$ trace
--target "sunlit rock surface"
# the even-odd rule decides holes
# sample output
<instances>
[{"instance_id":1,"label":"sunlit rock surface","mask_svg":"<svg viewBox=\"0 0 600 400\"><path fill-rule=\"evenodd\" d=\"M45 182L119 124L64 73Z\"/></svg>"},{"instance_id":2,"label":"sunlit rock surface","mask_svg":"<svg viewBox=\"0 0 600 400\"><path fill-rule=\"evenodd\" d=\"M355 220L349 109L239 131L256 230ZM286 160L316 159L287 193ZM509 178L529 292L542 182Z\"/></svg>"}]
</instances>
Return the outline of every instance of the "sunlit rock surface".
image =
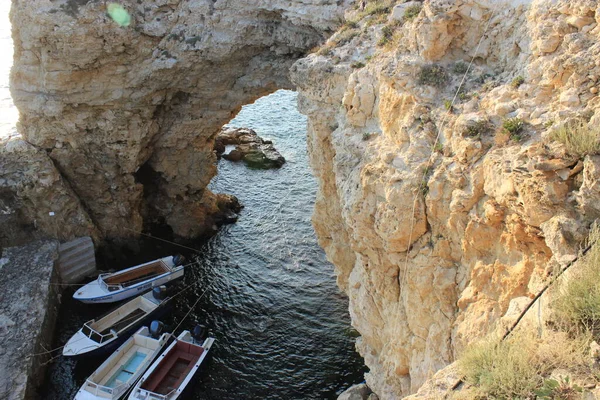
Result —
<instances>
[{"instance_id":1,"label":"sunlit rock surface","mask_svg":"<svg viewBox=\"0 0 600 400\"><path fill-rule=\"evenodd\" d=\"M220 128L238 112L241 106L277 89L292 87L288 77L291 64L320 42L339 25L343 8L349 2L329 0L292 1L211 1L156 0L142 2L130 0L120 2L131 16L131 24L122 27L108 16L105 2L63 0L55 1L38 0L23 2L14 0L11 16L15 49L15 63L12 72L12 94L21 114L19 128L25 140L48 154L103 236L115 238L134 235L149 221L166 222L179 236L195 236L212 227L222 201L205 188L216 172L213 141Z\"/></svg>"},{"instance_id":2,"label":"sunlit rock surface","mask_svg":"<svg viewBox=\"0 0 600 400\"><path fill-rule=\"evenodd\" d=\"M566 154L562 146L547 139L550 132L566 121L582 118L597 127L600 115L597 84L600 75L598 5L596 1L517 1L431 0L422 2L422 10L408 19L396 9L383 17L358 15L357 10L348 10L346 20L357 21L334 35L320 51L294 64L292 78L300 93L300 108L309 118L309 144L312 165L321 184L313 220L320 242L336 267L339 285L349 294L352 322L361 335L356 344L370 370L366 383L383 399L397 399L417 391L429 377L455 360L465 346L489 332L510 309L512 299L521 303L534 296L558 265L571 261L591 222L598 216L598 155L579 160ZM525 127L517 136L501 131L506 118L521 118ZM474 62L460 92L456 93L472 58ZM521 75L523 83L512 83Z\"/></svg>"}]
</instances>

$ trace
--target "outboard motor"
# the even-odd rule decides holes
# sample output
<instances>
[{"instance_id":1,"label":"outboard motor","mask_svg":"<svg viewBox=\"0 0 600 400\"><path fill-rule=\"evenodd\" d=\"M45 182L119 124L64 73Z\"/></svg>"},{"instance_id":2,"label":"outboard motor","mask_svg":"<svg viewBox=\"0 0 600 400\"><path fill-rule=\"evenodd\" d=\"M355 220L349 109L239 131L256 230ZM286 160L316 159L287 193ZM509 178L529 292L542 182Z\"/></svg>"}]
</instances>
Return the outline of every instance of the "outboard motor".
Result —
<instances>
[{"instance_id":1,"label":"outboard motor","mask_svg":"<svg viewBox=\"0 0 600 400\"><path fill-rule=\"evenodd\" d=\"M173 262L175 266L179 266L183 264L185 260L185 258L183 255L179 254L178 254L173 257Z\"/></svg>"},{"instance_id":2,"label":"outboard motor","mask_svg":"<svg viewBox=\"0 0 600 400\"><path fill-rule=\"evenodd\" d=\"M204 326L197 324L193 329L191 333L191 334L194 339L194 340L200 344L205 340L208 335L208 329Z\"/></svg>"},{"instance_id":3,"label":"outboard motor","mask_svg":"<svg viewBox=\"0 0 600 400\"><path fill-rule=\"evenodd\" d=\"M159 337L162 333L164 329L164 324L159 321L156 320L152 321L149 327L150 334L152 338L156 339L160 338Z\"/></svg>"},{"instance_id":4,"label":"outboard motor","mask_svg":"<svg viewBox=\"0 0 600 400\"><path fill-rule=\"evenodd\" d=\"M153 297L157 300L163 300L166 298L167 294L167 287L164 285L160 285L162 286L155 287L152 289L152 293Z\"/></svg>"}]
</instances>

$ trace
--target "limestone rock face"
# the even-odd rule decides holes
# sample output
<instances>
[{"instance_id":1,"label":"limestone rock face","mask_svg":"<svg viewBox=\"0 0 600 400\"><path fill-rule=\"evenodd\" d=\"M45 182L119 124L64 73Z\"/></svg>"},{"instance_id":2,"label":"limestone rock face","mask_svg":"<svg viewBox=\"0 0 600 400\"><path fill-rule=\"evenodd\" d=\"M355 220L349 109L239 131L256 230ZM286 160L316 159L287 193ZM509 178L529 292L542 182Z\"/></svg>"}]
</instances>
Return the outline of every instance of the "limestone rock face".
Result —
<instances>
[{"instance_id":1,"label":"limestone rock face","mask_svg":"<svg viewBox=\"0 0 600 400\"><path fill-rule=\"evenodd\" d=\"M599 215L598 156L579 159L567 156L562 145L548 140L549 132L570 119L583 119L595 125L600 117L600 102L595 89L600 75L598 2L582 0L533 1L425 0L419 14L412 19L400 18L390 6L389 15L381 18L349 9L345 18L354 22L333 36L321 51L293 64L291 78L298 87L300 108L309 118L309 147L312 165L320 182L314 220L317 236L336 268L339 286L349 295L352 323L361 335L356 344L368 367L367 385L383 399L398 399L417 391L429 377L454 361L464 347L491 331L501 318L534 295L557 267L572 259L591 222ZM502 129L505 120L518 117L525 127L515 134Z\"/></svg>"},{"instance_id":2,"label":"limestone rock face","mask_svg":"<svg viewBox=\"0 0 600 400\"><path fill-rule=\"evenodd\" d=\"M141 230L144 219L163 220L180 236L195 236L214 224L209 215L218 211L219 198L205 188L216 172L213 144L215 135L244 105L277 89L293 87L288 78L288 67L338 26L342 11L349 1L321 0L295 1L169 0L121 1L131 18L130 26L122 27L108 17L105 2L90 0L14 1L11 13L15 51L11 81L13 98L21 114L19 129L25 140L48 154L85 208L102 235L112 237L130 236Z\"/></svg>"},{"instance_id":3,"label":"limestone rock face","mask_svg":"<svg viewBox=\"0 0 600 400\"><path fill-rule=\"evenodd\" d=\"M0 210L0 247L19 245L29 242L41 232L63 239L89 234L97 238L99 234L81 203L67 182L63 179L46 152L38 149L18 137L14 137L0 143Z\"/></svg>"}]
</instances>

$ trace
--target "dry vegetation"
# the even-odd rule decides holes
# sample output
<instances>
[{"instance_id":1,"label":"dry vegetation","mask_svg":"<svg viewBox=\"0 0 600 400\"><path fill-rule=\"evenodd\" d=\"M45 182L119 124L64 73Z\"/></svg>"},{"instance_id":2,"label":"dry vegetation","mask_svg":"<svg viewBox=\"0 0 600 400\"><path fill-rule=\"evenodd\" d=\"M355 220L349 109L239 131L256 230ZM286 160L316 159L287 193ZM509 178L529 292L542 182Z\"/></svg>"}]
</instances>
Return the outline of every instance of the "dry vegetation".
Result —
<instances>
[{"instance_id":1,"label":"dry vegetation","mask_svg":"<svg viewBox=\"0 0 600 400\"><path fill-rule=\"evenodd\" d=\"M553 312L550 326L546 327L540 339L532 330L519 329L505 341L487 340L473 346L466 350L458 362L466 381L471 387L468 391L474 398L491 399L570 399L581 398L581 388L575 381L597 381L600 373L592 364L589 354L590 342L600 337L600 242L593 246L589 253L581 259L570 277L555 296L551 305ZM550 376L557 369L567 370L571 376L558 379ZM600 237L600 229L595 226L589 236L590 243L595 243Z\"/></svg>"},{"instance_id":2,"label":"dry vegetation","mask_svg":"<svg viewBox=\"0 0 600 400\"><path fill-rule=\"evenodd\" d=\"M600 130L596 127L591 127L585 122L579 121L577 122L569 123L553 131L550 136L550 139L561 143L565 146L567 153L574 156L581 157L588 155L600 154Z\"/></svg>"}]
</instances>

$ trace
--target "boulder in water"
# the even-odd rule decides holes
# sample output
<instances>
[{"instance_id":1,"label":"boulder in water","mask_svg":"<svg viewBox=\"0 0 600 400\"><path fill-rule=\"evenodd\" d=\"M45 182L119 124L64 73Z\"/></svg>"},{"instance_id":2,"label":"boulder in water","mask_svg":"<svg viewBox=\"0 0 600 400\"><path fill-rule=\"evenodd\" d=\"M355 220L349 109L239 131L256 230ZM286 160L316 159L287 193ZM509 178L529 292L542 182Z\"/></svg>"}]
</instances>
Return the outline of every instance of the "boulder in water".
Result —
<instances>
[{"instance_id":1,"label":"boulder in water","mask_svg":"<svg viewBox=\"0 0 600 400\"><path fill-rule=\"evenodd\" d=\"M218 156L230 161L244 161L248 167L258 169L264 169L279 168L285 163L285 159L273 146L272 141L262 139L254 130L247 128L223 128L215 140L215 150ZM235 145L234 149L227 153L225 153L227 145Z\"/></svg>"}]
</instances>

